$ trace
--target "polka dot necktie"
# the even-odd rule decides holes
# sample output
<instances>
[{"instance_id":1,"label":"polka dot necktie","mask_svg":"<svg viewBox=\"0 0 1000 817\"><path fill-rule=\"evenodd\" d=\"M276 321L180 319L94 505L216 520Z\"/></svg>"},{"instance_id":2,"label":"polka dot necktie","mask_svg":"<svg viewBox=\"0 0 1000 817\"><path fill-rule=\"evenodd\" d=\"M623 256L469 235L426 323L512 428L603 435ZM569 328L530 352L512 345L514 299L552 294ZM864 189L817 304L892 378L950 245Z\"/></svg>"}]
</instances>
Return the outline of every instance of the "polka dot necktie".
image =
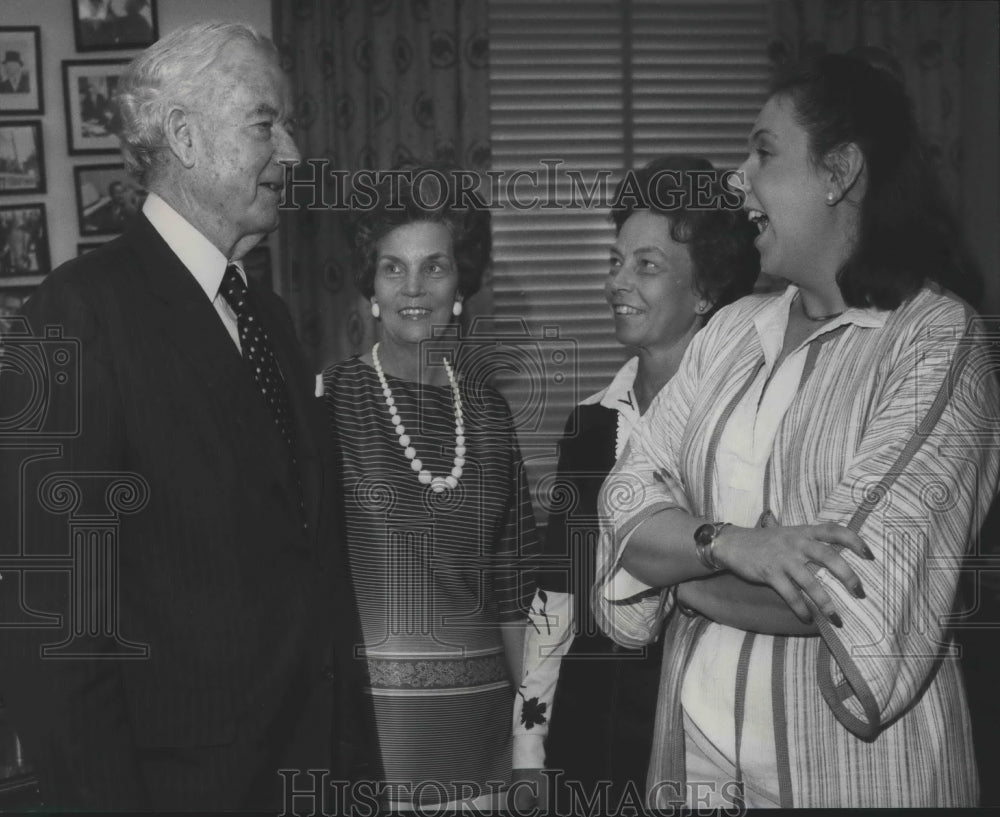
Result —
<instances>
[{"instance_id":1,"label":"polka dot necktie","mask_svg":"<svg viewBox=\"0 0 1000 817\"><path fill-rule=\"evenodd\" d=\"M237 329L243 356L250 369L252 377L268 406L279 432L287 445L295 478L299 483L300 507L302 492L298 466L295 456L295 429L292 419L287 387L277 364L270 340L237 267L230 264L226 270L219 290L237 317Z\"/></svg>"}]
</instances>

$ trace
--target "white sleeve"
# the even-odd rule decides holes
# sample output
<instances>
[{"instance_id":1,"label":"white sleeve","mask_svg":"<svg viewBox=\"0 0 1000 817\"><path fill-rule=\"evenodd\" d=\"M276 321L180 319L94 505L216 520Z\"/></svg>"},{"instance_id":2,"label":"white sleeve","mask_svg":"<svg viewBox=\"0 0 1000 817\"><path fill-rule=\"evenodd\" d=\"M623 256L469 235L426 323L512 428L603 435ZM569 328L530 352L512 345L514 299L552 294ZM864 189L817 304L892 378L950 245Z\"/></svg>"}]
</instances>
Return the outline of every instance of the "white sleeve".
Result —
<instances>
[{"instance_id":1,"label":"white sleeve","mask_svg":"<svg viewBox=\"0 0 1000 817\"><path fill-rule=\"evenodd\" d=\"M568 652L574 637L573 632L574 598L572 594L543 590L539 588L531 604L524 643L523 666L523 677L515 700L513 718L513 769L540 769L545 767L545 750L544 745L553 708L556 686L563 656Z\"/></svg>"}]
</instances>

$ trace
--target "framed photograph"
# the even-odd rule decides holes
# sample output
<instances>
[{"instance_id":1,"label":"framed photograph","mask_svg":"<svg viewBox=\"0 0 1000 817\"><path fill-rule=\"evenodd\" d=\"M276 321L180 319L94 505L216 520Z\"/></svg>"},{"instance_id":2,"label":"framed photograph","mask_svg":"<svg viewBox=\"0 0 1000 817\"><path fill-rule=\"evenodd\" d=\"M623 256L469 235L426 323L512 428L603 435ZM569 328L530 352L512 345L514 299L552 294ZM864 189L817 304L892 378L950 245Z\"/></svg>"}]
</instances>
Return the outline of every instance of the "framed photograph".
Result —
<instances>
[{"instance_id":1,"label":"framed photograph","mask_svg":"<svg viewBox=\"0 0 1000 817\"><path fill-rule=\"evenodd\" d=\"M103 154L114 154L118 152L119 143L116 135L120 121L113 100L117 90L119 78L129 60L68 60L62 62L63 82L67 132L67 144L70 155Z\"/></svg>"},{"instance_id":2,"label":"framed photograph","mask_svg":"<svg viewBox=\"0 0 1000 817\"><path fill-rule=\"evenodd\" d=\"M44 153L41 132L41 123L37 121L0 121L0 196L18 194L46 193L46 186L44 164Z\"/></svg>"},{"instance_id":3,"label":"framed photograph","mask_svg":"<svg viewBox=\"0 0 1000 817\"><path fill-rule=\"evenodd\" d=\"M253 279L263 284L269 289L273 290L273 286L271 262L271 251L269 245L263 244L255 247L245 254L241 260L248 279Z\"/></svg>"},{"instance_id":4,"label":"framed photograph","mask_svg":"<svg viewBox=\"0 0 1000 817\"><path fill-rule=\"evenodd\" d=\"M5 286L0 282L0 348L3 343L3 336L8 333L17 334L19 329L23 329L23 323L19 323L13 320L20 312L35 289L34 285Z\"/></svg>"},{"instance_id":5,"label":"framed photograph","mask_svg":"<svg viewBox=\"0 0 1000 817\"><path fill-rule=\"evenodd\" d=\"M0 31L0 104L0 114L44 114L41 67L40 27L15 27L1 26Z\"/></svg>"},{"instance_id":6,"label":"framed photograph","mask_svg":"<svg viewBox=\"0 0 1000 817\"><path fill-rule=\"evenodd\" d=\"M158 39L158 32L156 0L72 0L76 49L81 52L101 50L140 49L147 47Z\"/></svg>"},{"instance_id":7,"label":"framed photograph","mask_svg":"<svg viewBox=\"0 0 1000 817\"><path fill-rule=\"evenodd\" d=\"M32 204L0 205L0 285L24 285L38 283L41 277L50 272L50 262L45 205L41 203Z\"/></svg>"},{"instance_id":8,"label":"framed photograph","mask_svg":"<svg viewBox=\"0 0 1000 817\"><path fill-rule=\"evenodd\" d=\"M7 287L0 284L0 319L11 317L19 312L34 291L35 286L25 285Z\"/></svg>"},{"instance_id":9,"label":"framed photograph","mask_svg":"<svg viewBox=\"0 0 1000 817\"><path fill-rule=\"evenodd\" d=\"M121 164L74 166L74 183L80 232L81 236L110 235L122 232L140 212L146 197L146 190L128 175Z\"/></svg>"}]
</instances>

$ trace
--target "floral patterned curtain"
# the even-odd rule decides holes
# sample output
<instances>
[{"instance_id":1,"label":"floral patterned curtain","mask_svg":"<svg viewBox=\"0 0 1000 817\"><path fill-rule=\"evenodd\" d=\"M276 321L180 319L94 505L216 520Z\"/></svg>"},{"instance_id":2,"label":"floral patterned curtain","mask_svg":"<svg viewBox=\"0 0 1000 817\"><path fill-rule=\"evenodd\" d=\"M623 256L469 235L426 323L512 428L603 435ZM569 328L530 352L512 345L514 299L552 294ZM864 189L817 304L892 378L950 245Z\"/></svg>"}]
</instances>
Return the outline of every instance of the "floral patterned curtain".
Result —
<instances>
[{"instance_id":1,"label":"floral patterned curtain","mask_svg":"<svg viewBox=\"0 0 1000 817\"><path fill-rule=\"evenodd\" d=\"M328 159L330 169L353 172L364 169L387 169L407 159L433 159L480 171L489 164L488 19L486 0L296 0L273 3L274 38L292 83L298 129L296 139L304 160ZM311 207L282 213L281 290L289 304L299 335L316 369L365 350L374 340L374 324L366 302L354 289L345 213ZM327 201L336 198L330 177L326 178ZM480 305L489 301L488 291L477 297ZM310 177L306 166L296 175Z\"/></svg>"},{"instance_id":2,"label":"floral patterned curtain","mask_svg":"<svg viewBox=\"0 0 1000 817\"><path fill-rule=\"evenodd\" d=\"M824 52L839 53L861 46L876 46L887 51L896 58L907 88L914 100L919 125L947 189L957 204L959 200L962 158L962 74L964 53L963 44L962 3L923 0L772 0L772 40L769 51L772 62L779 63Z\"/></svg>"}]
</instances>

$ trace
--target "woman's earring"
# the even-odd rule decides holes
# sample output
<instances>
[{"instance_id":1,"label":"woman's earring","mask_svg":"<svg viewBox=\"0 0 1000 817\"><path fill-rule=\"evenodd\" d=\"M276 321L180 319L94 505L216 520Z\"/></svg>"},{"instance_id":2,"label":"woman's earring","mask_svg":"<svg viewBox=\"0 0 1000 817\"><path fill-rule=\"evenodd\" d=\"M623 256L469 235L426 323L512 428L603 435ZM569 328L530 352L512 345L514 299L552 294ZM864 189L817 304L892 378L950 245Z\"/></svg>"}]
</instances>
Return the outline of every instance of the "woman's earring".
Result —
<instances>
[{"instance_id":1,"label":"woman's earring","mask_svg":"<svg viewBox=\"0 0 1000 817\"><path fill-rule=\"evenodd\" d=\"M835 202L836 194L831 191L826 194L826 201L827 205L833 205Z\"/></svg>"},{"instance_id":2,"label":"woman's earring","mask_svg":"<svg viewBox=\"0 0 1000 817\"><path fill-rule=\"evenodd\" d=\"M371 303L371 313L374 318L377 319L380 317L380 308L377 302L373 301Z\"/></svg>"},{"instance_id":3,"label":"woman's earring","mask_svg":"<svg viewBox=\"0 0 1000 817\"><path fill-rule=\"evenodd\" d=\"M461 300L456 300L453 304L452 310L453 316L457 317L461 315L463 310L463 305Z\"/></svg>"}]
</instances>

